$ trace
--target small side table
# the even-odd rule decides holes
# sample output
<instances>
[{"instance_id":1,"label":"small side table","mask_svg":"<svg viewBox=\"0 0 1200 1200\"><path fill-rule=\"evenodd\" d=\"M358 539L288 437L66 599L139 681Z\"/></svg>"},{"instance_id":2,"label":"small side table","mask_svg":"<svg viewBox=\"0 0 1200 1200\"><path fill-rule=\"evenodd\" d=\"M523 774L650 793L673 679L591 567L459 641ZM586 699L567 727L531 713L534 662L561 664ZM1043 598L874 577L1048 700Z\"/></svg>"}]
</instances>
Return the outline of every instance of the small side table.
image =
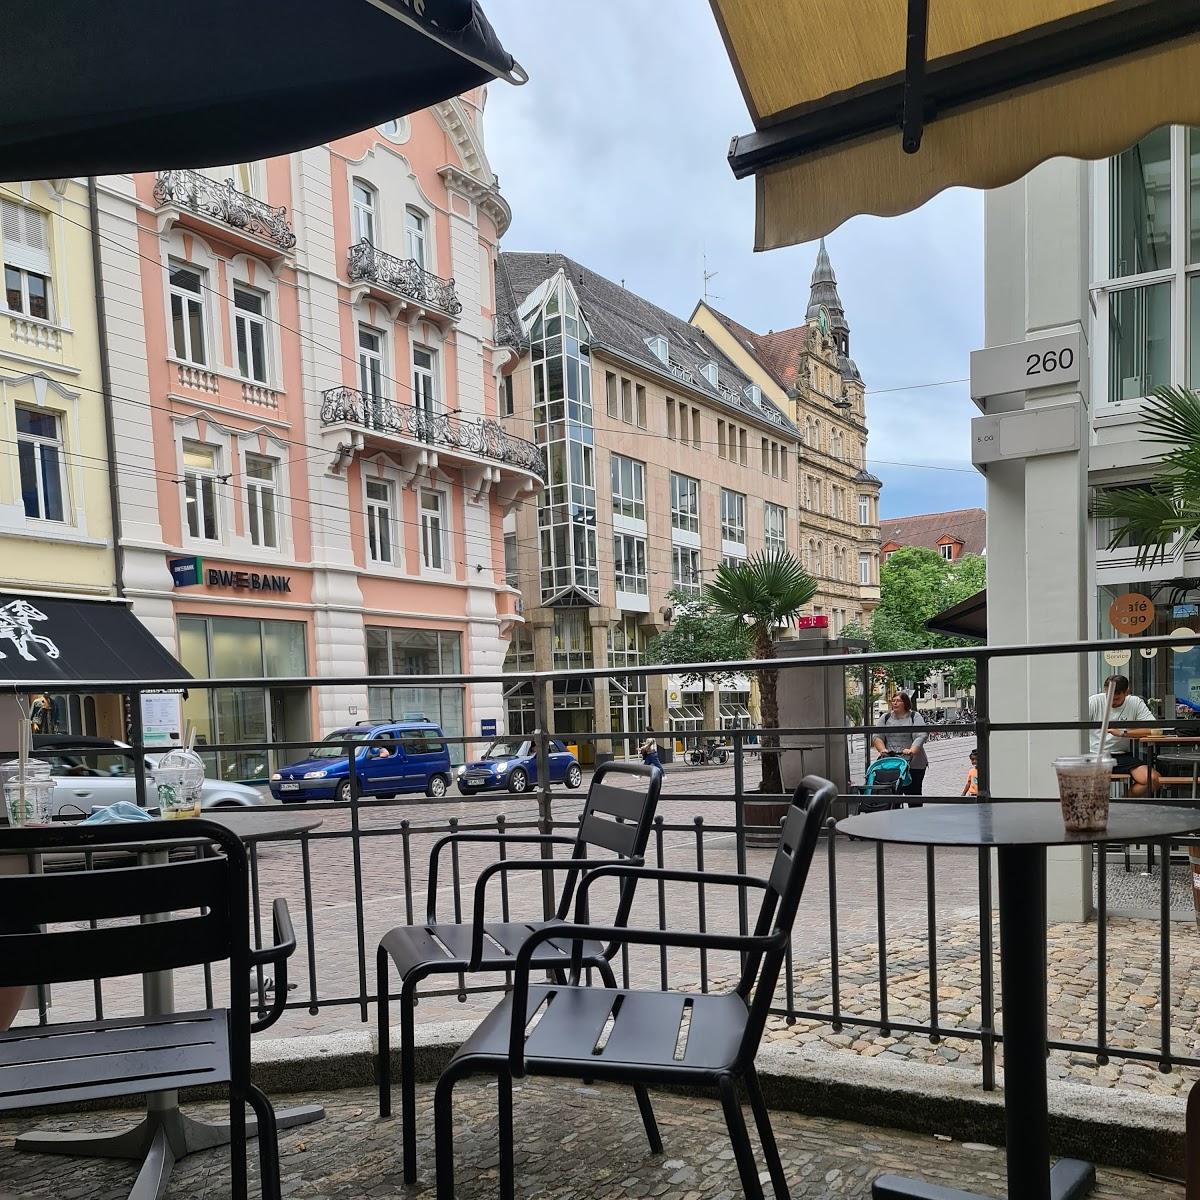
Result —
<instances>
[{"instance_id":1,"label":"small side table","mask_svg":"<svg viewBox=\"0 0 1200 1200\"><path fill-rule=\"evenodd\" d=\"M1073 833L1064 829L1059 801L955 804L874 812L844 819L837 826L840 831L863 840L933 846L996 848L998 859L1008 1200L1077 1200L1093 1188L1096 1174L1091 1163L1066 1158L1050 1166L1046 1061L1047 1043L1047 1003L1044 973L1045 929L1042 903L1047 845L1085 845L1098 842L1154 842L1200 830L1200 810L1133 803L1111 804L1108 829ZM879 1176L872 1185L873 1200L983 1200L975 1194L893 1176Z\"/></svg>"}]
</instances>

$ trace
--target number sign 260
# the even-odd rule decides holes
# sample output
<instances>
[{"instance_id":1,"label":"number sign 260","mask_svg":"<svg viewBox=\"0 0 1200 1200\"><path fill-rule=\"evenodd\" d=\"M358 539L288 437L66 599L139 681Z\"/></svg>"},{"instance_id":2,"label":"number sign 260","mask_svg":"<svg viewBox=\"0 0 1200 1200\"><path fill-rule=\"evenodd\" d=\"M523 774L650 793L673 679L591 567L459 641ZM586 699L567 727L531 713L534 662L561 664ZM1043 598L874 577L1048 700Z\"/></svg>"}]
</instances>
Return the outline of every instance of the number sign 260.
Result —
<instances>
[{"instance_id":1,"label":"number sign 260","mask_svg":"<svg viewBox=\"0 0 1200 1200\"><path fill-rule=\"evenodd\" d=\"M1069 345L1059 350L1049 350L1039 354L1031 354L1026 357L1026 376L1033 376L1057 371L1070 369L1074 361L1074 351Z\"/></svg>"}]
</instances>

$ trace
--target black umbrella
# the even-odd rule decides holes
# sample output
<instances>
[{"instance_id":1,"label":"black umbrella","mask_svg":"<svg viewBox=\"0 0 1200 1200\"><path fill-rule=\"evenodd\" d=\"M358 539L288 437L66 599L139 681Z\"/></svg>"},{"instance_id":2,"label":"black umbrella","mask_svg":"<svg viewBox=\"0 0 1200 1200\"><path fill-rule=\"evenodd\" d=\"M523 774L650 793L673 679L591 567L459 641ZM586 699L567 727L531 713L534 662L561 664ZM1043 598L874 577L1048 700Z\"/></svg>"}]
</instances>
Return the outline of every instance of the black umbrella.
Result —
<instances>
[{"instance_id":1,"label":"black umbrella","mask_svg":"<svg viewBox=\"0 0 1200 1200\"><path fill-rule=\"evenodd\" d=\"M0 53L0 181L94 175L251 161L313 146L431 105L497 77L521 84L526 75L502 46L474 0L5 0L3 49Z\"/></svg>"}]
</instances>

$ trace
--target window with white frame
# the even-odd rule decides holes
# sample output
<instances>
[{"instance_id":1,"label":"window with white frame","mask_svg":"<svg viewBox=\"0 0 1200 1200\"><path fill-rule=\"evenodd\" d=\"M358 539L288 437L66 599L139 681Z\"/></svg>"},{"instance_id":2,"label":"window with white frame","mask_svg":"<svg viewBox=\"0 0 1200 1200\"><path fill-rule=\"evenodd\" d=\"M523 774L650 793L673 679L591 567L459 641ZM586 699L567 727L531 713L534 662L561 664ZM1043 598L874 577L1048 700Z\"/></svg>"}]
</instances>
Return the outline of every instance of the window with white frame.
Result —
<instances>
[{"instance_id":1,"label":"window with white frame","mask_svg":"<svg viewBox=\"0 0 1200 1200\"><path fill-rule=\"evenodd\" d=\"M701 367L701 373L712 388L719 388L719 369L716 362L710 360Z\"/></svg>"},{"instance_id":2,"label":"window with white frame","mask_svg":"<svg viewBox=\"0 0 1200 1200\"><path fill-rule=\"evenodd\" d=\"M671 484L672 527L683 532L699 533L699 491L700 485L697 479L672 472Z\"/></svg>"},{"instance_id":3,"label":"window with white frame","mask_svg":"<svg viewBox=\"0 0 1200 1200\"><path fill-rule=\"evenodd\" d=\"M642 462L613 453L610 457L612 504L614 514L641 521L646 520L645 495L645 468Z\"/></svg>"},{"instance_id":4,"label":"window with white frame","mask_svg":"<svg viewBox=\"0 0 1200 1200\"><path fill-rule=\"evenodd\" d=\"M394 517L391 482L385 479L367 478L365 485L367 512L367 532L369 557L372 562L390 564L394 562L394 550L393 539Z\"/></svg>"},{"instance_id":5,"label":"window with white frame","mask_svg":"<svg viewBox=\"0 0 1200 1200\"><path fill-rule=\"evenodd\" d=\"M34 208L4 199L0 204L0 247L4 268L5 304L10 311L46 321L53 319L49 225L46 214Z\"/></svg>"},{"instance_id":6,"label":"window with white frame","mask_svg":"<svg viewBox=\"0 0 1200 1200\"><path fill-rule=\"evenodd\" d=\"M171 260L169 264L169 287L174 357L184 362L200 366L207 365L206 336L207 323L204 278L200 270L190 265Z\"/></svg>"},{"instance_id":7,"label":"window with white frame","mask_svg":"<svg viewBox=\"0 0 1200 1200\"><path fill-rule=\"evenodd\" d=\"M448 569L448 553L445 509L446 499L443 492L427 489L420 489L420 529L423 566L428 570L443 571Z\"/></svg>"},{"instance_id":8,"label":"window with white frame","mask_svg":"<svg viewBox=\"0 0 1200 1200\"><path fill-rule=\"evenodd\" d=\"M646 538L633 535L619 533L614 535L614 565L617 591L645 595L648 591L648 579L646 561Z\"/></svg>"},{"instance_id":9,"label":"window with white frame","mask_svg":"<svg viewBox=\"0 0 1200 1200\"><path fill-rule=\"evenodd\" d=\"M870 585L872 581L871 574L871 557L869 553L860 553L858 557L859 575L859 581L860 585Z\"/></svg>"},{"instance_id":10,"label":"window with white frame","mask_svg":"<svg viewBox=\"0 0 1200 1200\"><path fill-rule=\"evenodd\" d=\"M352 210L353 234L355 243L365 241L376 246L376 190L362 181L355 179L352 185Z\"/></svg>"},{"instance_id":11,"label":"window with white frame","mask_svg":"<svg viewBox=\"0 0 1200 1200\"><path fill-rule=\"evenodd\" d=\"M669 349L668 342L665 336L658 335L643 339L650 352L663 364L669 364Z\"/></svg>"},{"instance_id":12,"label":"window with white frame","mask_svg":"<svg viewBox=\"0 0 1200 1200\"><path fill-rule=\"evenodd\" d=\"M406 210L406 231L408 255L421 269L427 269L427 218L423 213L409 206Z\"/></svg>"},{"instance_id":13,"label":"window with white frame","mask_svg":"<svg viewBox=\"0 0 1200 1200\"><path fill-rule=\"evenodd\" d=\"M939 546L939 552L943 560L948 561L953 561L954 557L954 547L952 543L947 543Z\"/></svg>"},{"instance_id":14,"label":"window with white frame","mask_svg":"<svg viewBox=\"0 0 1200 1200\"><path fill-rule=\"evenodd\" d=\"M188 535L195 540L217 541L220 537L217 485L219 481L217 448L192 441L185 440L182 444L186 522Z\"/></svg>"},{"instance_id":15,"label":"window with white frame","mask_svg":"<svg viewBox=\"0 0 1200 1200\"><path fill-rule=\"evenodd\" d=\"M784 552L787 548L787 511L785 507L768 501L765 506L764 521L764 542L767 552Z\"/></svg>"},{"instance_id":16,"label":"window with white frame","mask_svg":"<svg viewBox=\"0 0 1200 1200\"><path fill-rule=\"evenodd\" d=\"M858 517L860 526L866 526L871 524L871 511L870 496L866 494L860 494L858 498Z\"/></svg>"},{"instance_id":17,"label":"window with white frame","mask_svg":"<svg viewBox=\"0 0 1200 1200\"><path fill-rule=\"evenodd\" d=\"M26 518L57 522L68 522L69 505L61 415L52 411L18 406L16 410L17 446L21 491Z\"/></svg>"},{"instance_id":18,"label":"window with white frame","mask_svg":"<svg viewBox=\"0 0 1200 1200\"><path fill-rule=\"evenodd\" d=\"M266 312L267 298L263 293L243 287L234 286L235 332L239 370L242 378L254 383L265 385L269 382L269 362Z\"/></svg>"},{"instance_id":19,"label":"window with white frame","mask_svg":"<svg viewBox=\"0 0 1200 1200\"><path fill-rule=\"evenodd\" d=\"M1173 384L1200 385L1200 128L1166 127L1154 131L1107 163L1107 187L1099 190L1099 206L1108 209L1103 260L1095 264L1107 306L1097 318L1097 341L1107 338L1107 402L1130 401L1150 394L1156 387Z\"/></svg>"},{"instance_id":20,"label":"window with white frame","mask_svg":"<svg viewBox=\"0 0 1200 1200\"><path fill-rule=\"evenodd\" d=\"M745 495L728 489L721 489L721 534L723 542L728 542L746 546Z\"/></svg>"},{"instance_id":21,"label":"window with white frame","mask_svg":"<svg viewBox=\"0 0 1200 1200\"><path fill-rule=\"evenodd\" d=\"M246 493L250 539L253 545L273 549L279 548L277 510L277 465L276 460L259 455L247 454L246 459Z\"/></svg>"},{"instance_id":22,"label":"window with white frame","mask_svg":"<svg viewBox=\"0 0 1200 1200\"><path fill-rule=\"evenodd\" d=\"M364 397L377 400L384 396L383 380L385 376L384 367L384 335L379 331L360 324L358 328L358 355L360 388Z\"/></svg>"},{"instance_id":23,"label":"window with white frame","mask_svg":"<svg viewBox=\"0 0 1200 1200\"><path fill-rule=\"evenodd\" d=\"M672 586L697 595L700 590L700 553L698 549L682 546L672 546Z\"/></svg>"},{"instance_id":24,"label":"window with white frame","mask_svg":"<svg viewBox=\"0 0 1200 1200\"><path fill-rule=\"evenodd\" d=\"M412 353L413 397L419 415L425 418L432 418L439 410L437 382L437 359L435 351L424 346L414 344ZM432 440L433 432L431 425L423 424L423 436Z\"/></svg>"}]
</instances>

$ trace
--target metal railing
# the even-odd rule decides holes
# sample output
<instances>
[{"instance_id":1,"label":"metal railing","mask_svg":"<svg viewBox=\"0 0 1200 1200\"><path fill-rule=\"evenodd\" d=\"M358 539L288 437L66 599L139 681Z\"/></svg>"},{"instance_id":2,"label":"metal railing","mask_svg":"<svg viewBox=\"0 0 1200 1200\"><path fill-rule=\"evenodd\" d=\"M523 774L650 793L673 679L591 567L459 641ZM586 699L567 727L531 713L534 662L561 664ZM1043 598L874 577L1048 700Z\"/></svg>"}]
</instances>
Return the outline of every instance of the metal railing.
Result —
<instances>
[{"instance_id":1,"label":"metal railing","mask_svg":"<svg viewBox=\"0 0 1200 1200\"><path fill-rule=\"evenodd\" d=\"M498 422L487 418L471 421L416 405L401 404L348 387L335 387L324 391L321 415L322 425L350 424L370 431L402 437L514 466L546 480L546 465L540 448L534 443L507 433Z\"/></svg>"},{"instance_id":2,"label":"metal railing","mask_svg":"<svg viewBox=\"0 0 1200 1200\"><path fill-rule=\"evenodd\" d=\"M350 280L370 282L424 306L435 308L456 319L461 313L463 307L457 296L454 278L444 279L425 269L414 259L403 259L380 250L368 240L364 239L350 246L347 271Z\"/></svg>"},{"instance_id":3,"label":"metal railing","mask_svg":"<svg viewBox=\"0 0 1200 1200\"><path fill-rule=\"evenodd\" d=\"M806 908L810 919L798 923L774 1013L789 1023L809 1021L842 1029L978 1043L982 1086L995 1087L998 1043L992 864L989 851L921 849L861 843L840 833L831 819L822 860L814 863ZM428 847L448 831L571 832L577 827L579 802L550 786L554 680L616 676L662 677L663 667L624 666L619 669L467 676L371 677L372 685L435 687L508 684L522 678L533 686L536 732L524 735L536 749L537 781L527 813L484 815L487 793L471 797L471 815L421 817L445 799L418 797L381 799L365 796L357 756L349 756L350 803L308 804L329 823L295 838L304 911L303 986L287 1007L310 1012L354 1006L361 1021L369 1020L377 898L367 881L383 875L392 902L381 915L391 924L419 922ZM865 763L872 734L887 731L869 712L857 725L689 731L688 738L721 737L732 747L726 788L716 794L688 791L689 767L669 775L684 782L684 790L666 789L646 859L654 866L723 869L715 860L730 856L738 873L767 867L770 851L755 846L775 833L755 805L788 799L755 793L746 784L751 755L767 755L805 736L862 738ZM1157 1035L1141 1045L1116 1037L1108 1019L1112 974L1120 975L1121 963L1109 964L1108 853L1101 844L1096 856L1094 1027L1092 1037L1052 1036L1047 1048L1093 1057L1098 1065L1120 1059L1156 1064L1161 1071L1200 1067L1200 1058L1175 1037L1174 1017L1193 1018L1172 996L1170 854L1195 840L1186 837L1163 844L1156 912L1141 940L1158 942ZM1159 637L1024 647L993 647L773 660L784 689L789 672L814 670L869 674L882 663L969 657L977 664L976 712L966 726L976 731L981 796L1001 804L1007 799L989 795L991 740L995 735L1040 731L1078 732L1097 728L1090 720L1000 721L993 719L989 672L995 659L1090 653L1114 646L1179 646L1178 638ZM945 968L943 933L963 916L949 917L939 908L945 870L970 877L978 989L970 996L977 1020L954 1019L939 994ZM660 883L639 890L633 922L677 928L690 911L700 931L724 924L746 932L751 903L743 887L723 909L719 897L729 891L700 884L686 906ZM321 957L332 952L324 937L331 901L314 886L313 859L327 857L337 845L348 850L353 923L339 935L352 939L350 986ZM719 988L737 972L706 954L661 949L636 964L624 950L620 962L626 983L641 971L664 987ZM138 693L178 687L178 680L91 681L53 686L56 692L119 690L128 697L134 775L141 803L148 793ZM897 941L925 938L919 971L926 981L923 1019L894 1011L891 957ZM917 862L923 876L924 914L919 927L912 912L900 938L889 924L888 864L903 871L907 885ZM455 843L450 852L449 882L428 898L430 920L435 908L457 921L470 912L472 867ZM547 881L535 892L517 896L504 875L496 892L500 919L528 917L531 899L548 913L553 898ZM844 928L852 907L844 897L847 884L870 895L874 929ZM505 986L486 975L422 994L463 999ZM875 936L873 978L846 979L850 958L870 932ZM619 748L650 731L564 733L573 742ZM275 750L300 756L312 740L222 744L205 751ZM264 897L259 849L250 847L256 937L260 935ZM271 680L273 686L322 688L362 685L363 679L307 678ZM673 667L673 674L720 670L752 673L760 662ZM188 682L191 690L263 685L263 680L206 679ZM804 994L797 969L801 962L822 984ZM31 692L44 681L0 683L0 692ZM104 989L97 980L92 999L97 1016L104 1012ZM466 735L444 740L465 747L488 739ZM924 795L924 803L960 803L959 797ZM845 811L861 799L849 791L838 798ZM259 977L258 1003L266 1005L265 982Z\"/></svg>"},{"instance_id":4,"label":"metal railing","mask_svg":"<svg viewBox=\"0 0 1200 1200\"><path fill-rule=\"evenodd\" d=\"M289 251L295 247L297 241L284 206L274 207L237 189L232 179L219 182L194 170L178 169L160 172L156 178L153 194L158 205L173 204L273 243L281 250Z\"/></svg>"}]
</instances>

